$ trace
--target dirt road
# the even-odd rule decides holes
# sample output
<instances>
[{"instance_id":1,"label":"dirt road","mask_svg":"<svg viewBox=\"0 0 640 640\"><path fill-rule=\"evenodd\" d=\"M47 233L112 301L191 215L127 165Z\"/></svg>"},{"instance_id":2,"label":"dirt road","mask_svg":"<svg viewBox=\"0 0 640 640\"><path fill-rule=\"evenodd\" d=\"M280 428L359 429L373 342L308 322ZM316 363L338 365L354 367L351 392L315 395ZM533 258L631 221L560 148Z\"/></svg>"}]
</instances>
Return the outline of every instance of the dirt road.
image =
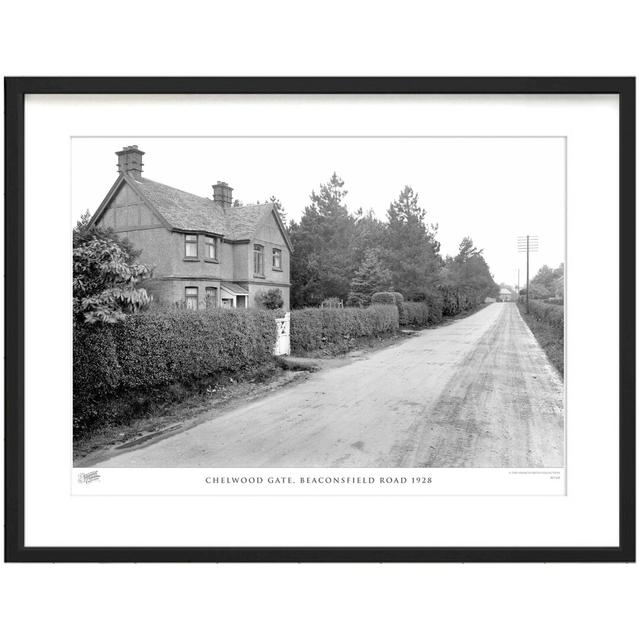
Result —
<instances>
[{"instance_id":1,"label":"dirt road","mask_svg":"<svg viewBox=\"0 0 640 640\"><path fill-rule=\"evenodd\" d=\"M495 303L471 316L422 333L397 345L357 358L345 366L322 370L303 383L289 387L175 435L113 457L94 466L103 467L555 467L563 466L563 383L530 332L513 303Z\"/></svg>"}]
</instances>

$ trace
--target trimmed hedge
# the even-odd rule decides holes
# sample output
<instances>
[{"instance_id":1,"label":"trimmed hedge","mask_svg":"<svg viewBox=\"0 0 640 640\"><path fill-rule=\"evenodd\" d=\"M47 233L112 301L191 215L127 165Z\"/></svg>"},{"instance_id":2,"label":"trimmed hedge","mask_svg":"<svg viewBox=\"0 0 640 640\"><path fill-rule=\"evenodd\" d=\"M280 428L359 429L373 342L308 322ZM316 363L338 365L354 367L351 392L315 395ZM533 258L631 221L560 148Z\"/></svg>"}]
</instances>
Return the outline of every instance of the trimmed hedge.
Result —
<instances>
[{"instance_id":1,"label":"trimmed hedge","mask_svg":"<svg viewBox=\"0 0 640 640\"><path fill-rule=\"evenodd\" d=\"M455 316L460 313L477 307L481 301L476 294L462 287L455 288L442 286L436 292L425 296L423 300L417 301L405 302L402 294L395 292L376 292L371 299L373 303L397 306L399 313L399 325L423 326L439 324L444 316Z\"/></svg>"},{"instance_id":2,"label":"trimmed hedge","mask_svg":"<svg viewBox=\"0 0 640 640\"><path fill-rule=\"evenodd\" d=\"M399 324L406 324L403 307L404 298L402 294L398 292L375 292L371 298L371 304L384 304L393 305L395 304L398 309L399 319Z\"/></svg>"},{"instance_id":3,"label":"trimmed hedge","mask_svg":"<svg viewBox=\"0 0 640 640\"><path fill-rule=\"evenodd\" d=\"M430 309L428 305L422 302L404 302L402 303L404 321L400 324L420 327L424 327L431 323L430 318Z\"/></svg>"},{"instance_id":4,"label":"trimmed hedge","mask_svg":"<svg viewBox=\"0 0 640 640\"><path fill-rule=\"evenodd\" d=\"M124 392L139 392L143 397L152 390L176 383L191 383L199 379L222 374L234 374L259 368L273 359L272 354L276 338L275 313L264 310L234 310L217 308L199 311L165 310L127 316L122 323L97 325L81 324L74 326L73 374L74 404L74 422L78 428L83 428L100 418L100 403L113 398Z\"/></svg>"},{"instance_id":5,"label":"trimmed hedge","mask_svg":"<svg viewBox=\"0 0 640 640\"><path fill-rule=\"evenodd\" d=\"M348 307L343 309L317 308L308 308L291 311L291 348L294 353L314 352L323 349L328 349L334 352L346 351L352 346L354 339L368 337L378 337L395 332L399 327L397 306L375 304L365 308Z\"/></svg>"},{"instance_id":6,"label":"trimmed hedge","mask_svg":"<svg viewBox=\"0 0 640 640\"><path fill-rule=\"evenodd\" d=\"M455 316L460 313L473 309L480 305L486 297L468 287L455 287L441 286L439 289L439 294L442 316Z\"/></svg>"},{"instance_id":7,"label":"trimmed hedge","mask_svg":"<svg viewBox=\"0 0 640 640\"><path fill-rule=\"evenodd\" d=\"M377 292L371 295L371 304L388 304L392 305L396 304L396 298L394 292Z\"/></svg>"},{"instance_id":8,"label":"trimmed hedge","mask_svg":"<svg viewBox=\"0 0 640 640\"><path fill-rule=\"evenodd\" d=\"M442 296L434 295L428 295L424 303L427 304L429 313L429 324L437 324L441 322L443 317L443 300Z\"/></svg>"},{"instance_id":9,"label":"trimmed hedge","mask_svg":"<svg viewBox=\"0 0 640 640\"><path fill-rule=\"evenodd\" d=\"M423 301L404 302L402 294L395 292L378 292L372 295L372 303L391 305L395 304L398 308L400 325L424 326L437 324L442 321L443 316L455 316L460 313L477 307L481 301L476 294L461 287L453 288L442 286L433 294L426 295ZM422 306L427 307L428 318L425 322L424 316L425 310ZM413 305L423 305L418 307Z\"/></svg>"}]
</instances>

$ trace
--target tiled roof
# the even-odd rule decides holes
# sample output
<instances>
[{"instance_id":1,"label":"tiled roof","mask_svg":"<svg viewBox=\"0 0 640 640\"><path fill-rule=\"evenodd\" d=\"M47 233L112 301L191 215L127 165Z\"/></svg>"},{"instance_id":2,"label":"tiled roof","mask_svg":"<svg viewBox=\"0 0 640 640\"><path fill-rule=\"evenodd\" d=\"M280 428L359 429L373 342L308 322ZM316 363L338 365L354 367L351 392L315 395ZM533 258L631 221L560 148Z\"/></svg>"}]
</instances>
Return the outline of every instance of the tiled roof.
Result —
<instances>
[{"instance_id":1,"label":"tiled roof","mask_svg":"<svg viewBox=\"0 0 640 640\"><path fill-rule=\"evenodd\" d=\"M273 207L271 203L238 207L222 207L211 199L202 197L142 177L133 181L144 197L171 226L182 230L201 231L223 235L229 239L238 240L251 238L259 222Z\"/></svg>"},{"instance_id":2,"label":"tiled roof","mask_svg":"<svg viewBox=\"0 0 640 640\"><path fill-rule=\"evenodd\" d=\"M225 235L227 234L224 209L210 199L201 197L145 178L133 180L136 186L147 200L171 226L180 229L194 231L202 231Z\"/></svg>"},{"instance_id":3,"label":"tiled roof","mask_svg":"<svg viewBox=\"0 0 640 640\"><path fill-rule=\"evenodd\" d=\"M232 239L245 239L251 237L261 219L274 208L272 204L260 204L238 207L224 208L225 221L228 231L228 236Z\"/></svg>"},{"instance_id":4,"label":"tiled roof","mask_svg":"<svg viewBox=\"0 0 640 640\"><path fill-rule=\"evenodd\" d=\"M228 290L232 293L236 295L247 295L250 293L247 289L236 283L224 281L221 283L224 288Z\"/></svg>"}]
</instances>

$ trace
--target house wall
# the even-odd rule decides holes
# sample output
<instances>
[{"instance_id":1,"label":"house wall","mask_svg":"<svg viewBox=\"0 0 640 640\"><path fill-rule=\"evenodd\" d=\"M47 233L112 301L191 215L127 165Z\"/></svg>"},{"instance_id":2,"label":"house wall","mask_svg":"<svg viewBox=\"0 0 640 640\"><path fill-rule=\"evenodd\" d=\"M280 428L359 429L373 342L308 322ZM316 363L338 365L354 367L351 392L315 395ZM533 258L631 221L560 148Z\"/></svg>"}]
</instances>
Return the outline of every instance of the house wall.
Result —
<instances>
[{"instance_id":1,"label":"house wall","mask_svg":"<svg viewBox=\"0 0 640 640\"><path fill-rule=\"evenodd\" d=\"M232 256L228 255L223 249L224 245L218 238L218 261L213 261L205 257L205 234L187 234L168 230L169 239L166 249L167 253L165 258L166 268L163 268L164 275L224 278L229 280L233 272ZM198 235L198 258L185 257L185 235Z\"/></svg>"},{"instance_id":2,"label":"house wall","mask_svg":"<svg viewBox=\"0 0 640 640\"><path fill-rule=\"evenodd\" d=\"M204 235L198 235L198 258L185 258L185 234L162 229L131 230L118 233L128 238L137 249L142 249L138 261L153 267L153 278L145 283L145 287L155 300L164 304L184 301L184 286L199 286L199 298L203 304L206 286L215 286L219 289L221 280L231 280L233 269L233 258L230 252L226 252L222 249L223 243L218 242L218 263L204 258ZM175 280L166 280L171 277Z\"/></svg>"},{"instance_id":3,"label":"house wall","mask_svg":"<svg viewBox=\"0 0 640 640\"><path fill-rule=\"evenodd\" d=\"M218 246L219 250L220 264L220 274L223 279L231 281L235 278L236 259L234 253L234 247L223 240L221 240Z\"/></svg>"},{"instance_id":4,"label":"house wall","mask_svg":"<svg viewBox=\"0 0 640 640\"><path fill-rule=\"evenodd\" d=\"M154 268L154 272L164 274L171 266L169 259L169 249L171 242L170 234L163 224L137 195L126 182L120 188L96 224L97 227L112 228L121 236L128 239L140 253L138 261Z\"/></svg>"},{"instance_id":5,"label":"house wall","mask_svg":"<svg viewBox=\"0 0 640 640\"><path fill-rule=\"evenodd\" d=\"M257 228L249 248L248 263L248 271L250 278L257 283L261 278L253 273L253 244L259 244L264 246L265 259L264 280L274 283L290 284L290 256L279 226L275 218L276 214L272 214ZM272 265L272 255L274 247L282 251L282 266L281 270L274 269Z\"/></svg>"},{"instance_id":6,"label":"house wall","mask_svg":"<svg viewBox=\"0 0 640 640\"><path fill-rule=\"evenodd\" d=\"M228 246L233 262L233 275L231 279L235 281L245 281L249 279L249 254L250 245L248 241L243 243L235 243L231 244L223 243L227 248Z\"/></svg>"},{"instance_id":7,"label":"house wall","mask_svg":"<svg viewBox=\"0 0 640 640\"><path fill-rule=\"evenodd\" d=\"M249 290L249 306L257 306L257 300L262 293L274 288L280 289L284 302L283 309L290 310L290 254L279 226L273 213L258 227L250 243L246 245L246 253L239 262L245 266L247 275L243 280L238 273L236 280ZM264 248L265 263L263 277L253 273L253 254L254 244L261 244ZM282 250L282 266L280 270L273 268L273 248Z\"/></svg>"},{"instance_id":8,"label":"house wall","mask_svg":"<svg viewBox=\"0 0 640 640\"><path fill-rule=\"evenodd\" d=\"M203 278L155 278L145 282L144 286L153 297L154 301L164 305L172 305L176 303L182 304L185 300L185 287L198 287L198 300L200 308L205 308L206 292L206 287L216 287L218 297L217 306L220 306L220 291L221 281L213 279Z\"/></svg>"}]
</instances>

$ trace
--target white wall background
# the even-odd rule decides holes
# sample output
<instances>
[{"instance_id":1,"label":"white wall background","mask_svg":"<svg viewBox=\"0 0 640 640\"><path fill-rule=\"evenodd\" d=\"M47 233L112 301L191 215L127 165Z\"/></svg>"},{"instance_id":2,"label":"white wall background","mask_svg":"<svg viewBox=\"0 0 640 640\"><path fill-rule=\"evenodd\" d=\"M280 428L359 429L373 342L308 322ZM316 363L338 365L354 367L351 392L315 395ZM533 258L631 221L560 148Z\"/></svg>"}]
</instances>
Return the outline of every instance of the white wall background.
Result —
<instances>
[{"instance_id":1,"label":"white wall background","mask_svg":"<svg viewBox=\"0 0 640 640\"><path fill-rule=\"evenodd\" d=\"M139 1L96 4L83 2L18 2L3 10L0 58L4 75L636 75L640 72L636 3L620 1L598 2L472 2L334 2L233 2L221 6L184 0L177 6ZM578 565L440 565L358 566L61 565L5 566L0 567L0 598L3 627L10 638L245 638L372 638L377 637L570 638L631 637L638 626L637 603L640 592L640 570L636 566Z\"/></svg>"}]
</instances>

